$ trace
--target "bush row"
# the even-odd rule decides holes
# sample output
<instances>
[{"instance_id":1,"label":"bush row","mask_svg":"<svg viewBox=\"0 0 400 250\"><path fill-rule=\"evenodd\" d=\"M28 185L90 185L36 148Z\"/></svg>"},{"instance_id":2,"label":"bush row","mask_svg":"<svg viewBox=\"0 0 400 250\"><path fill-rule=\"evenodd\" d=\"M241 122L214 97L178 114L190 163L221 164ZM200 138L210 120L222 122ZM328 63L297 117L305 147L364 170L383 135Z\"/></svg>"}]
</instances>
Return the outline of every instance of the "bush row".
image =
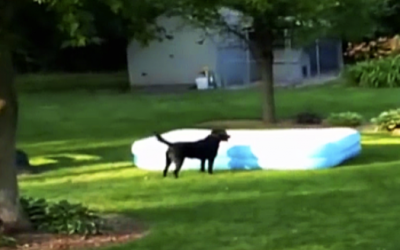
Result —
<instances>
[{"instance_id":1,"label":"bush row","mask_svg":"<svg viewBox=\"0 0 400 250\"><path fill-rule=\"evenodd\" d=\"M60 91L83 90L93 91L106 90L126 91L130 89L127 72L122 72L120 73L102 73L68 74L64 73L56 74L37 74L17 75L16 80L16 87L19 92L53 92Z\"/></svg>"},{"instance_id":2,"label":"bush row","mask_svg":"<svg viewBox=\"0 0 400 250\"><path fill-rule=\"evenodd\" d=\"M343 72L343 76L346 80L346 83L352 86L358 87L377 88L391 88L400 87L400 55L394 55L386 57L359 62L353 65L346 67Z\"/></svg>"},{"instance_id":3,"label":"bush row","mask_svg":"<svg viewBox=\"0 0 400 250\"><path fill-rule=\"evenodd\" d=\"M353 127L357 127L363 124L365 120L361 114L354 112L347 111L349 112L331 113L324 121L327 125L334 126ZM371 119L371 123L375 125L377 130L382 131L392 131L396 129L400 129L400 108L396 109L393 109L383 112L376 117ZM298 123L316 123L315 121L323 121L317 114L307 113L301 113L297 118Z\"/></svg>"},{"instance_id":4,"label":"bush row","mask_svg":"<svg viewBox=\"0 0 400 250\"><path fill-rule=\"evenodd\" d=\"M99 215L81 204L74 204L64 200L56 203L49 202L44 199L26 198L21 198L21 205L31 222L35 230L51 233L64 234L70 234L93 235L100 234L103 224Z\"/></svg>"}]
</instances>

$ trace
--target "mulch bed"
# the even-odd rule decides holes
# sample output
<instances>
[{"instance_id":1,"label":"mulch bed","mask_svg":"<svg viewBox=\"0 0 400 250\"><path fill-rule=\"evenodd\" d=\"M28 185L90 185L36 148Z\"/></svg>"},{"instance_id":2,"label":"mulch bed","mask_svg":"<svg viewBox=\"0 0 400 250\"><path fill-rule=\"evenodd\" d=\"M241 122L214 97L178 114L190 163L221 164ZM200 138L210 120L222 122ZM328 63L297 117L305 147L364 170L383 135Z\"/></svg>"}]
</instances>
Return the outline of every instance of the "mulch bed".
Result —
<instances>
[{"instance_id":1,"label":"mulch bed","mask_svg":"<svg viewBox=\"0 0 400 250\"><path fill-rule=\"evenodd\" d=\"M14 236L18 243L17 247L12 248L8 247L0 248L2 250L13 250L17 249L32 250L84 250L130 242L141 238L147 235L148 232L144 226L128 217L117 215L109 215L105 217L106 224L110 229L101 235L88 237L72 235L57 235L45 233L36 233L22 234Z\"/></svg>"}]
</instances>

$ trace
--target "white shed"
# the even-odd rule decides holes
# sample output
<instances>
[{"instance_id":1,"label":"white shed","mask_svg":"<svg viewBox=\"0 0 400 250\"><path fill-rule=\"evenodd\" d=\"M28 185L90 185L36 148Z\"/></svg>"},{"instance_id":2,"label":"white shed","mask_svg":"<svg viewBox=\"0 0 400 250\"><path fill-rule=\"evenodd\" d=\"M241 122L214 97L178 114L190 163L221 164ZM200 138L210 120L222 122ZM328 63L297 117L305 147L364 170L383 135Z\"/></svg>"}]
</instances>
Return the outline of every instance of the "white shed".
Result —
<instances>
[{"instance_id":1,"label":"white shed","mask_svg":"<svg viewBox=\"0 0 400 250\"><path fill-rule=\"evenodd\" d=\"M158 20L166 30L167 34L171 35L173 39L165 39L161 41L153 41L148 46L144 47L134 40L129 44L127 49L128 71L131 85L160 85L193 84L200 71L206 66L211 69L215 69L217 60L216 45L211 37L204 37L204 31L185 24L181 18L172 18L162 17Z\"/></svg>"},{"instance_id":2,"label":"white shed","mask_svg":"<svg viewBox=\"0 0 400 250\"><path fill-rule=\"evenodd\" d=\"M170 18L160 17L158 21L172 38L161 41L154 41L144 47L134 40L128 45L127 52L128 70L131 86L178 86L190 86L195 84L195 79L203 68L207 67L215 72L217 85L227 86L248 84L260 80L260 74L256 63L243 41L232 34L227 34L222 37L218 32L204 34L206 33L202 30L187 24L183 19L175 17ZM276 49L274 53L274 76L276 84L290 84L301 83L304 78L309 78L316 59L303 49ZM336 49L332 51L337 54ZM234 13L234 18L238 13Z\"/></svg>"},{"instance_id":3,"label":"white shed","mask_svg":"<svg viewBox=\"0 0 400 250\"><path fill-rule=\"evenodd\" d=\"M301 83L305 79L311 77L311 63L310 56L305 52L301 49L280 49L274 51L274 79L276 83L283 84L292 84Z\"/></svg>"}]
</instances>

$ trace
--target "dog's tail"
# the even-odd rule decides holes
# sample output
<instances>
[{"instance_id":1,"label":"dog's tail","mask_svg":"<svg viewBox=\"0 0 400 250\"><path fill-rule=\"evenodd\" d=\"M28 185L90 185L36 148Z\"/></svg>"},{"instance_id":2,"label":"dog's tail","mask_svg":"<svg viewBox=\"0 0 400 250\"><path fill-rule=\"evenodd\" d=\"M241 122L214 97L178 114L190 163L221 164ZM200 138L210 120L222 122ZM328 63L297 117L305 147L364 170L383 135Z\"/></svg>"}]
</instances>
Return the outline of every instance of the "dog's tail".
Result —
<instances>
[{"instance_id":1,"label":"dog's tail","mask_svg":"<svg viewBox=\"0 0 400 250\"><path fill-rule=\"evenodd\" d=\"M159 141L169 146L172 146L172 144L173 143L169 142L163 138L160 134L156 133L155 134L155 135L158 141Z\"/></svg>"}]
</instances>

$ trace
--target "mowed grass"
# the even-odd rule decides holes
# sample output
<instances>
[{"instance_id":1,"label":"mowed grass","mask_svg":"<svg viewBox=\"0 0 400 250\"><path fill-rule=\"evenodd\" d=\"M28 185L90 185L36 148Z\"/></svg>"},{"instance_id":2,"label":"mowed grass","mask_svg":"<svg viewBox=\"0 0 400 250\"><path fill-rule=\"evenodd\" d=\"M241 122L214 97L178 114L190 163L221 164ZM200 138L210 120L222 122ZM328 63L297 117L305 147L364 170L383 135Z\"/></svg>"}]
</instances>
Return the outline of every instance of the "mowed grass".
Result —
<instances>
[{"instance_id":1,"label":"mowed grass","mask_svg":"<svg viewBox=\"0 0 400 250\"><path fill-rule=\"evenodd\" d=\"M134 168L131 163L130 146L134 140L148 135L155 131L163 132L175 128L187 127L209 120L258 118L261 114L259 92L252 90L226 92L222 91L159 96L151 95L66 93L62 94L26 94L21 96L21 106L19 136L19 146L30 154L32 161L47 171L40 175L22 177L20 184L24 195L43 197L54 200L67 199L74 202L81 202L100 211L125 213L148 224L152 232L148 236L135 242L110 248L125 250L202 250L206 249L233 250L398 250L400 245L398 234L400 207L400 138L376 134L364 134L363 139L363 152L360 157L349 162L343 167L329 170L278 172L260 171L238 172L218 172L212 176L191 172L182 172L180 179L162 178L160 172L147 172ZM277 109L280 117L289 117L302 110L310 110L327 114L331 112L350 111L361 112L367 118L373 117L383 110L399 106L400 90L378 90L348 89L334 86L283 90L277 92Z\"/></svg>"}]
</instances>

